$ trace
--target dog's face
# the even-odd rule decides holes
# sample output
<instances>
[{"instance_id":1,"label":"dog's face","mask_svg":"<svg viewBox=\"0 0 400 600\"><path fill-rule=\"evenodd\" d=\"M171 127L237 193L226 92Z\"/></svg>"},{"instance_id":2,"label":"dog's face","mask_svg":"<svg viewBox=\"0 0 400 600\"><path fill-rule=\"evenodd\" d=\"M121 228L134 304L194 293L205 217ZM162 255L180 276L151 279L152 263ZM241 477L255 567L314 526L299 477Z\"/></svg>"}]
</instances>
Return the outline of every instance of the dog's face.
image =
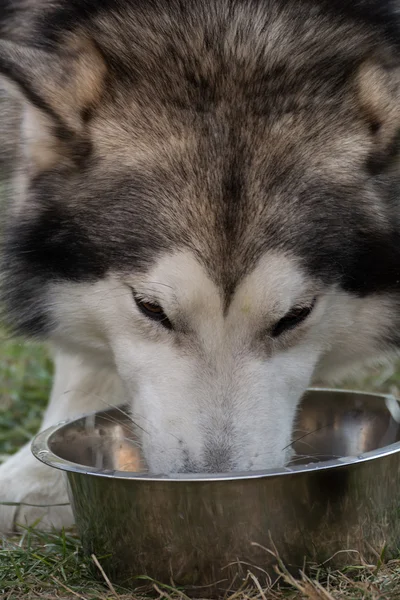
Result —
<instances>
[{"instance_id":1,"label":"dog's face","mask_svg":"<svg viewBox=\"0 0 400 600\"><path fill-rule=\"evenodd\" d=\"M130 273L121 278L110 275L106 280L69 290L61 286L53 297L60 328L67 322L73 327L67 336L86 342L92 338L91 329L107 341L132 404L132 417L137 426L151 472L188 471L220 471L253 469L282 465L290 454L292 424L298 402L310 379L318 359L327 346L327 333L332 340L332 320L328 326L327 317L333 308L336 312L336 323L343 318L340 304L320 294L322 288L305 276L293 260L277 253L266 254L238 285L227 301L223 290L191 251L179 250L160 256L151 269L140 274Z\"/></svg>"},{"instance_id":2,"label":"dog's face","mask_svg":"<svg viewBox=\"0 0 400 600\"><path fill-rule=\"evenodd\" d=\"M189 2L182 16L160 9L128 8L123 20L116 14L92 16L83 42L81 32L68 35L68 53L49 57L46 50L27 51L6 43L0 47L0 68L24 95L22 135L27 168L19 180L19 195L11 211L5 265L5 294L9 315L20 330L47 336L61 346L116 366L126 388L151 472L252 470L282 465L290 455L292 427L299 399L313 378L325 376L395 347L400 255L398 208L393 196L398 188L395 144L398 127L397 61L394 51L365 25L333 20L313 8L305 21L295 5L267 12L247 1L230 12L224 3L215 3L213 20ZM375 57L376 44L383 46L381 56Z\"/></svg>"}]
</instances>

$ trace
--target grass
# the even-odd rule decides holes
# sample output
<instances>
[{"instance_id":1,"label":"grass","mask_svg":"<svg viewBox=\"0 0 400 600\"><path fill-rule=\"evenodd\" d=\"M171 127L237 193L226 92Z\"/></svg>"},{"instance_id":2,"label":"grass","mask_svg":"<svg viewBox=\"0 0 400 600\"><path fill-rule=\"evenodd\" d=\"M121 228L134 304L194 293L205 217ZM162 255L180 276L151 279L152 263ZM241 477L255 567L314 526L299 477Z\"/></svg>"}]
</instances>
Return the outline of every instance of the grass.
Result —
<instances>
[{"instance_id":1,"label":"grass","mask_svg":"<svg viewBox=\"0 0 400 600\"><path fill-rule=\"evenodd\" d=\"M47 398L50 390L52 374L52 367L51 362L44 348L40 346L7 339L0 328L0 462L8 455L12 453L29 440L39 427L43 411L46 406Z\"/></svg>"},{"instance_id":2,"label":"grass","mask_svg":"<svg viewBox=\"0 0 400 600\"><path fill-rule=\"evenodd\" d=\"M103 600L125 600L144 597L113 586L104 577L93 559L83 556L79 540L73 531L45 533L32 528L13 538L0 540L0 598L6 600L60 599ZM51 363L45 349L41 346L6 339L3 335L0 341L0 462L16 450L37 431L50 389L52 373ZM280 564L278 581L269 589L262 589L252 574L248 576L253 588L246 587L238 594L230 596L230 600L306 599L311 600L400 600L400 559L384 563L378 555L373 565L364 564L358 569L335 572L311 568L307 576L301 572L296 580L286 571L284 565ZM373 369L366 379L355 385L359 388L396 392L400 386L400 365L397 369ZM156 597L169 599L185 597L181 592L165 588L153 582L151 586Z\"/></svg>"}]
</instances>

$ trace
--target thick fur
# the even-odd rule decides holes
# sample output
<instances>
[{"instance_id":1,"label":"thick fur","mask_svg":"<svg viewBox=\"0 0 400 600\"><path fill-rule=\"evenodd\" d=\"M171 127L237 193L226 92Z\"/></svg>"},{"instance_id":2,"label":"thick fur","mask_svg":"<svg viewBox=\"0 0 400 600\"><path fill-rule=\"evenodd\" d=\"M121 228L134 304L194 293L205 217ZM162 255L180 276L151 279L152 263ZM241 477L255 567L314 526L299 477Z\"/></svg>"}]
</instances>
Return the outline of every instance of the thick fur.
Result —
<instances>
[{"instance_id":1,"label":"thick fur","mask_svg":"<svg viewBox=\"0 0 400 600\"><path fill-rule=\"evenodd\" d=\"M145 456L151 471L217 471L269 468L288 460L292 428L300 396L313 379L332 379L360 365L392 355L399 347L400 258L399 165L399 8L396 2L377 0L202 0L35 1L1 0L0 72L9 95L0 97L7 149L0 160L5 176L12 172L3 249L3 303L10 326L18 333L48 340L57 348L56 379L44 427L56 420L125 400L130 403L133 420L139 424ZM27 447L0 468L0 500L61 504L66 498L60 477L32 460ZM0 509L0 530L11 530L18 521L33 521L39 509ZM144 316L135 302L132 289L139 299L161 305L173 328L168 329ZM276 326L297 307L314 307L305 320L278 336ZM63 506L43 513L42 526L68 524L72 517Z\"/></svg>"}]
</instances>

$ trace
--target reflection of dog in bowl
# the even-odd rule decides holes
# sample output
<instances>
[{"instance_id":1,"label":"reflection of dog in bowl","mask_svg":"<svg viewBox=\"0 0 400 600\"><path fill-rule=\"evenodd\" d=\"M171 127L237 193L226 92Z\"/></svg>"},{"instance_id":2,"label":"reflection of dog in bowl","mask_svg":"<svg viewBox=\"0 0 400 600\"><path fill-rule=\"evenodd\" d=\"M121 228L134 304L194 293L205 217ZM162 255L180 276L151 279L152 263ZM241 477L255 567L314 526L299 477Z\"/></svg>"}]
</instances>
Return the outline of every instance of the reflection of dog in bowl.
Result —
<instances>
[{"instance_id":1,"label":"reflection of dog in bowl","mask_svg":"<svg viewBox=\"0 0 400 600\"><path fill-rule=\"evenodd\" d=\"M56 349L54 389L43 427L75 414L105 407L105 402L129 399L132 418L140 429L143 451L151 472L252 470L282 465L290 456L291 431L299 399L312 379L325 379L398 346L397 321L399 297L400 231L397 214L398 50L397 14L389 14L389 2L302 1L216 0L176 3L124 0L112 2L17 0L1 12L0 70L11 94L2 107L8 141L20 132L5 248L3 292L9 321L18 332L49 339ZM61 503L66 497L60 477L32 460L28 446L0 468L0 500L38 504ZM37 519L37 508L0 508L0 530L9 530L16 521ZM71 514L61 506L43 518L41 526L69 524Z\"/></svg>"}]
</instances>

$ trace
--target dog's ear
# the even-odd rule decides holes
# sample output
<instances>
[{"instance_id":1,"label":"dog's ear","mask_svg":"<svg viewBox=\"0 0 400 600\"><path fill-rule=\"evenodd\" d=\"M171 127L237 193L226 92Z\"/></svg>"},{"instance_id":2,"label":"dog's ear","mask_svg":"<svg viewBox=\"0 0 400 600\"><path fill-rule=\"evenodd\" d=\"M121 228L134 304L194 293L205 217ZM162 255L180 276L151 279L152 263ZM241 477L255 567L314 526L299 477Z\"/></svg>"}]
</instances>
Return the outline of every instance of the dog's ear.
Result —
<instances>
[{"instance_id":1,"label":"dog's ear","mask_svg":"<svg viewBox=\"0 0 400 600\"><path fill-rule=\"evenodd\" d=\"M357 77L358 100L364 117L369 125L371 133L374 139L374 154L383 158L394 154L399 141L400 125L400 67L397 61L370 60L362 64Z\"/></svg>"},{"instance_id":2,"label":"dog's ear","mask_svg":"<svg viewBox=\"0 0 400 600\"><path fill-rule=\"evenodd\" d=\"M52 51L20 45L10 41L0 40L0 75L10 93L16 95L22 103L23 116L21 133L25 152L34 169L42 170L62 161L76 162L87 151L88 141L86 133L86 122L91 110L100 99L106 74L106 67L101 55L92 43L86 40L75 41L74 45L61 51Z\"/></svg>"}]
</instances>

